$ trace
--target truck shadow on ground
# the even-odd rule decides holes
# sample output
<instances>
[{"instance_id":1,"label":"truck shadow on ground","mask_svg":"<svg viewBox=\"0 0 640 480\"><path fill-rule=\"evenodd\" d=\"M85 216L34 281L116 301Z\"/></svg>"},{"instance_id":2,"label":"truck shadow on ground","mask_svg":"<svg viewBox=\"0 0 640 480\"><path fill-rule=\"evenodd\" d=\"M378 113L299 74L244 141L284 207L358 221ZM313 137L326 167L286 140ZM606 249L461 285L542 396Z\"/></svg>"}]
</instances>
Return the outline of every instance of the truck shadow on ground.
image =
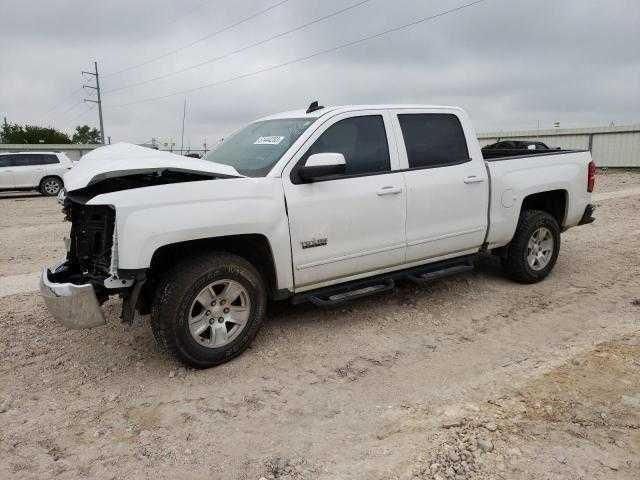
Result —
<instances>
[{"instance_id":1,"label":"truck shadow on ground","mask_svg":"<svg viewBox=\"0 0 640 480\"><path fill-rule=\"evenodd\" d=\"M503 284L508 284L512 282L503 273L498 257L488 257L480 260L476 263L474 270L468 273L459 274L423 283L418 283L407 280L397 281L394 291L364 297L333 306L316 306L309 302L297 304L292 304L287 301L273 302L269 307L266 325L286 326L292 323L326 321L330 322L342 317L342 312L369 314L375 313L377 307L383 305L393 305L399 307L414 307L418 304L423 304L435 296L444 301L450 292L452 285L463 283L480 286L483 280L489 280ZM451 302L456 299L451 296Z\"/></svg>"}]
</instances>

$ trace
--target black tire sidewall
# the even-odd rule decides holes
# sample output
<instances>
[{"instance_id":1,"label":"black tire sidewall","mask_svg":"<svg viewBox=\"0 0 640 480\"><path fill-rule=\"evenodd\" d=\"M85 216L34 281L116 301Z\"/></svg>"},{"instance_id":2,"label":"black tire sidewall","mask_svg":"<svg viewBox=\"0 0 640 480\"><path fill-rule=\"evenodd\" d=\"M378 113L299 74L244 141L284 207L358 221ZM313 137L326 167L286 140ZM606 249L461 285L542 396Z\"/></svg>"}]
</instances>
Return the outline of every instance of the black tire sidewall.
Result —
<instances>
[{"instance_id":1,"label":"black tire sidewall","mask_svg":"<svg viewBox=\"0 0 640 480\"><path fill-rule=\"evenodd\" d=\"M559 254L561 238L559 225L553 216L546 212L533 210L524 212L518 225L515 237L509 248L509 254L506 260L506 266L513 278L518 281L525 283L534 283L547 277L555 265ZM535 231L542 227L547 228L551 233L553 237L554 243L552 255L548 263L543 269L535 270L531 268L527 260L527 256L528 242Z\"/></svg>"},{"instance_id":2,"label":"black tire sidewall","mask_svg":"<svg viewBox=\"0 0 640 480\"><path fill-rule=\"evenodd\" d=\"M165 312L162 304L156 309L157 317L154 321L164 322L164 334L174 336L165 342L180 360L196 368L206 368L228 361L241 353L248 347L260 328L265 314L267 301L265 289L260 275L240 262L222 260L209 270L203 268L199 275L177 275L176 280L179 284L165 283L165 294L162 303L169 307ZM222 279L234 280L241 284L248 292L251 304L250 316L244 328L231 343L218 348L208 348L198 343L191 335L188 322L191 306L196 297L206 285Z\"/></svg>"}]
</instances>

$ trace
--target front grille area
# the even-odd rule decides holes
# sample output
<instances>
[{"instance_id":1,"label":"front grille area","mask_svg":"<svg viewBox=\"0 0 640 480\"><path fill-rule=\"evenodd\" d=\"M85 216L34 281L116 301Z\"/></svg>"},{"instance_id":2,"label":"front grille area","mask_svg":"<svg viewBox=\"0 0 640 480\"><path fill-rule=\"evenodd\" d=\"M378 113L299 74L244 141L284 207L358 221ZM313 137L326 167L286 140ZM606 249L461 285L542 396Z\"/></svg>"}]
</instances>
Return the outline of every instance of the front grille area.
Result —
<instances>
[{"instance_id":1,"label":"front grille area","mask_svg":"<svg viewBox=\"0 0 640 480\"><path fill-rule=\"evenodd\" d=\"M111 260L115 219L115 212L111 206L101 205L86 205L68 198L64 205L68 220L72 222L70 237L70 246L67 259L73 268L84 276L103 278L109 275Z\"/></svg>"}]
</instances>

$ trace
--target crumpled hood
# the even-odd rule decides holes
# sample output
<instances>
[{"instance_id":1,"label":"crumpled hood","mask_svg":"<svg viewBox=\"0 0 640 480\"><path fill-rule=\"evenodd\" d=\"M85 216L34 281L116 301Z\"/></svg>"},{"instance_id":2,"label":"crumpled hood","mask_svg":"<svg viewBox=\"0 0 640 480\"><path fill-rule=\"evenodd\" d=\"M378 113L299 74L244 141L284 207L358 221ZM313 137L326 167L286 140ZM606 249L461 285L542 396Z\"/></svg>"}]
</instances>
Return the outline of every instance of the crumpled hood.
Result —
<instances>
[{"instance_id":1,"label":"crumpled hood","mask_svg":"<svg viewBox=\"0 0 640 480\"><path fill-rule=\"evenodd\" d=\"M97 148L82 157L79 162L75 163L73 168L64 175L64 182L66 191L74 191L108 178L147 173L161 173L168 170L173 171L209 174L213 177L243 177L233 167L144 147L128 143L118 143Z\"/></svg>"}]
</instances>

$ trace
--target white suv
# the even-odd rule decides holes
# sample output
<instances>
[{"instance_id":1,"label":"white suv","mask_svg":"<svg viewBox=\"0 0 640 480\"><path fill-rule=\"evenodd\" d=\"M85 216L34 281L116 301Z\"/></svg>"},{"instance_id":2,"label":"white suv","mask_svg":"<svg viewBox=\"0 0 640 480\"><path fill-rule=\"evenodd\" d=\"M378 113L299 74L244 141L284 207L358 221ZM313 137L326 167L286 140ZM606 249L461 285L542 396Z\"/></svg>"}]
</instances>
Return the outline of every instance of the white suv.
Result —
<instances>
[{"instance_id":1,"label":"white suv","mask_svg":"<svg viewBox=\"0 0 640 480\"><path fill-rule=\"evenodd\" d=\"M73 167L72 161L63 153L56 152L21 152L17 153L0 153L0 190L39 190L43 195L56 196L63 187L62 175Z\"/></svg>"}]
</instances>

